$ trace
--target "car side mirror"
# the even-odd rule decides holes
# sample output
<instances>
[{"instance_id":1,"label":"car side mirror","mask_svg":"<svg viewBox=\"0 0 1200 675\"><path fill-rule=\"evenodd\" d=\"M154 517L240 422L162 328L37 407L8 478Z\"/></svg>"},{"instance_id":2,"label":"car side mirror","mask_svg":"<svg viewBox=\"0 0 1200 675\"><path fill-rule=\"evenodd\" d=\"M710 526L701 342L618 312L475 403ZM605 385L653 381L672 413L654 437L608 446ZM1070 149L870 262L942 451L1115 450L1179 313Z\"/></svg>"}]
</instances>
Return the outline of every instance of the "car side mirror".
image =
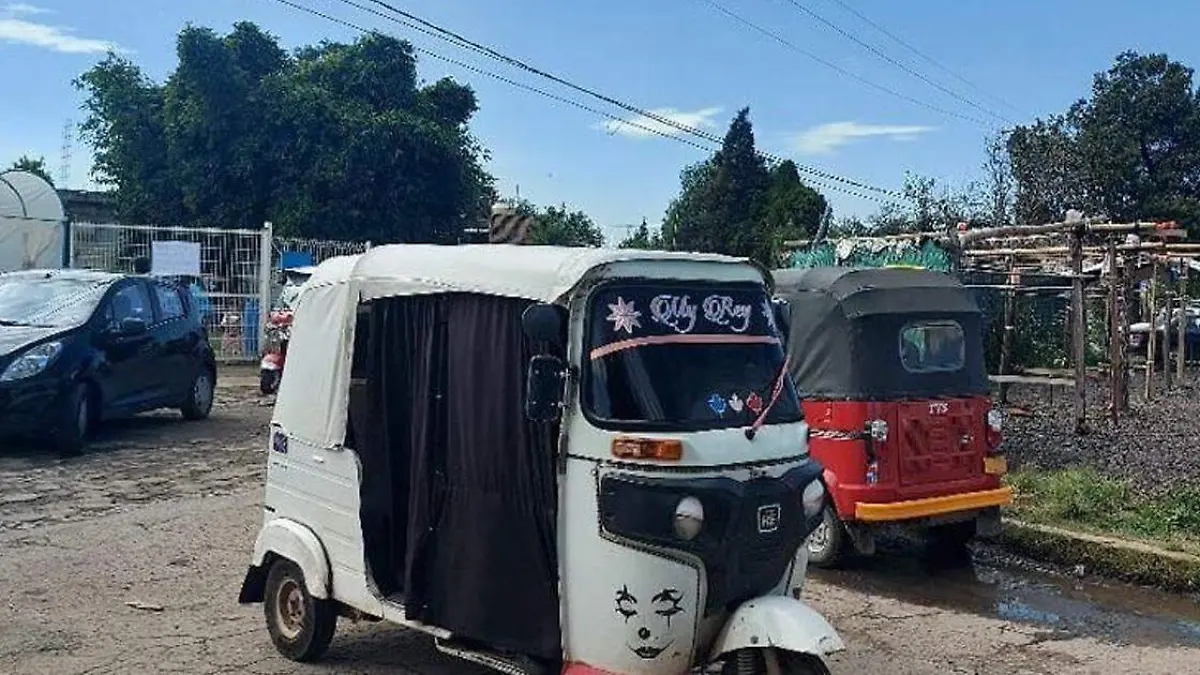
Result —
<instances>
[{"instance_id":1,"label":"car side mirror","mask_svg":"<svg viewBox=\"0 0 1200 675\"><path fill-rule=\"evenodd\" d=\"M775 323L785 344L787 343L790 331L791 315L790 303L782 299L776 298L772 300L772 310L774 315Z\"/></svg>"},{"instance_id":2,"label":"car side mirror","mask_svg":"<svg viewBox=\"0 0 1200 675\"><path fill-rule=\"evenodd\" d=\"M558 421L562 414L564 393L567 376L567 368L562 359L551 355L537 355L531 359L527 373L525 413L527 419L534 422L547 423Z\"/></svg>"},{"instance_id":3,"label":"car side mirror","mask_svg":"<svg viewBox=\"0 0 1200 675\"><path fill-rule=\"evenodd\" d=\"M547 342L561 347L564 341L565 309L554 304L539 303L527 307L522 315L522 325L525 335L531 340L538 342Z\"/></svg>"},{"instance_id":4,"label":"car side mirror","mask_svg":"<svg viewBox=\"0 0 1200 675\"><path fill-rule=\"evenodd\" d=\"M148 332L148 325L146 321L140 318L132 317L127 317L120 322L113 332L115 337L120 338L131 338L143 335Z\"/></svg>"}]
</instances>

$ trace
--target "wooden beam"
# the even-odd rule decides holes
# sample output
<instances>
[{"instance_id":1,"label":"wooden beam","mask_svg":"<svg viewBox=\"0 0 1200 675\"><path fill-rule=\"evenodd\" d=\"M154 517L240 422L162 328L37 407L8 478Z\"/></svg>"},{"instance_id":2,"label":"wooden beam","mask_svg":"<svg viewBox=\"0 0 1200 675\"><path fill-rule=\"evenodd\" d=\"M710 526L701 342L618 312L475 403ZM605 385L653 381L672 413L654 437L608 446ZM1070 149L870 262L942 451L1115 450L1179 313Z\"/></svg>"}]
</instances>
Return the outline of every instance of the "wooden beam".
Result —
<instances>
[{"instance_id":1,"label":"wooden beam","mask_svg":"<svg viewBox=\"0 0 1200 675\"><path fill-rule=\"evenodd\" d=\"M1038 376L1018 375L989 375L989 380L994 383L1001 384L1024 384L1054 386L1072 388L1076 386L1076 380L1069 378L1062 378Z\"/></svg>"},{"instance_id":2,"label":"wooden beam","mask_svg":"<svg viewBox=\"0 0 1200 675\"><path fill-rule=\"evenodd\" d=\"M1108 272L1109 352L1109 374L1110 396L1108 412L1111 422L1115 427L1118 423L1121 406L1121 385L1122 365L1125 349L1122 327L1120 321L1118 278L1120 274L1118 265L1115 241L1109 240L1106 261Z\"/></svg>"},{"instance_id":3,"label":"wooden beam","mask_svg":"<svg viewBox=\"0 0 1200 675\"><path fill-rule=\"evenodd\" d=\"M1072 357L1075 374L1074 416L1075 420L1075 434L1082 434L1087 432L1086 407L1086 314L1084 306L1084 296L1082 275L1083 255L1083 228L1077 228L1071 232L1070 258L1073 277L1073 288L1071 294L1071 335Z\"/></svg>"},{"instance_id":4,"label":"wooden beam","mask_svg":"<svg viewBox=\"0 0 1200 675\"><path fill-rule=\"evenodd\" d=\"M999 368L1000 375L1009 375L1011 368L1011 356L1013 339L1015 331L1016 301L1015 289L1019 286L1020 280L1015 270L1015 259L1010 256L1008 264L1008 277L1007 281L1010 289L1005 295L1003 313L1003 328ZM1001 383L999 393L1000 404L1008 404L1008 383Z\"/></svg>"},{"instance_id":5,"label":"wooden beam","mask_svg":"<svg viewBox=\"0 0 1200 675\"><path fill-rule=\"evenodd\" d=\"M1145 401L1150 402L1153 392L1153 375L1156 363L1156 336L1157 332L1154 328L1156 316L1156 292L1158 273L1158 260L1156 256L1152 262L1152 275L1150 279L1148 317L1152 329L1148 332L1146 364L1146 374L1144 386Z\"/></svg>"}]
</instances>

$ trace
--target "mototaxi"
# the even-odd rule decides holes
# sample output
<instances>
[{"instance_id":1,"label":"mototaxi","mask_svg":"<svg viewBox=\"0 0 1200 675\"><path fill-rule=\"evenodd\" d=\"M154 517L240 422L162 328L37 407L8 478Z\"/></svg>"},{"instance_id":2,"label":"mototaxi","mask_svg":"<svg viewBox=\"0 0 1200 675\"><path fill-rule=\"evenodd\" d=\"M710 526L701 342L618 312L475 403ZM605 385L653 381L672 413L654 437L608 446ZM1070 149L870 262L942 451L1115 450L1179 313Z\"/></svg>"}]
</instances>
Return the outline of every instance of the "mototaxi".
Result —
<instances>
[{"instance_id":1,"label":"mototaxi","mask_svg":"<svg viewBox=\"0 0 1200 675\"><path fill-rule=\"evenodd\" d=\"M265 343L260 363L260 392L265 395L276 393L286 361L291 327L294 316L295 302L303 285L316 269L312 266L283 268L280 273L282 284L277 297L268 314L265 333Z\"/></svg>"},{"instance_id":2,"label":"mototaxi","mask_svg":"<svg viewBox=\"0 0 1200 675\"><path fill-rule=\"evenodd\" d=\"M787 303L790 311L789 368L808 423L810 454L822 464L829 497L820 525L806 543L811 565L835 566L849 553L874 554L877 533L900 530L924 534L939 551L958 552L975 536L994 536L1000 528L1000 507L1011 502L1012 490L1001 482L1008 468L1002 447L1002 414L992 407L984 357L982 315L971 291L950 275L925 269L821 267L774 271L777 299Z\"/></svg>"},{"instance_id":3,"label":"mototaxi","mask_svg":"<svg viewBox=\"0 0 1200 675\"><path fill-rule=\"evenodd\" d=\"M296 362L283 376L271 427L262 525L238 601L263 604L268 632L280 654L299 662L320 658L333 637L337 617L388 621L431 635L441 651L512 674L540 673L676 675L705 664L743 673L828 674L822 658L844 647L833 627L798 598L807 570L802 543L819 521L825 494L818 465L807 456L801 410L788 376L767 272L745 261L713 255L548 247L391 245L319 266L299 296L291 346Z\"/></svg>"}]
</instances>

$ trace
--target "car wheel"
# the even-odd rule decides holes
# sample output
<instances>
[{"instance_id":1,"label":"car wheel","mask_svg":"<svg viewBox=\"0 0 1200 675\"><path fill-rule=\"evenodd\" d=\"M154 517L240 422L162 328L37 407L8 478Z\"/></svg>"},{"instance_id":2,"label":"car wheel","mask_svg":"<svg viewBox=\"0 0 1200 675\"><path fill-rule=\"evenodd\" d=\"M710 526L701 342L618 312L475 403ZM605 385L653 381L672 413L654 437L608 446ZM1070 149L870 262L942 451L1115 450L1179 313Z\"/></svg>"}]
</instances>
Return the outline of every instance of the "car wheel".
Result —
<instances>
[{"instance_id":1,"label":"car wheel","mask_svg":"<svg viewBox=\"0 0 1200 675\"><path fill-rule=\"evenodd\" d=\"M312 597L308 591L301 571L295 563L286 559L280 559L271 566L265 589L264 611L269 634L277 650L286 658L300 662L311 662L320 658L331 643L336 627L337 612L332 601Z\"/></svg>"},{"instance_id":2,"label":"car wheel","mask_svg":"<svg viewBox=\"0 0 1200 675\"><path fill-rule=\"evenodd\" d=\"M272 394L277 391L281 377L281 372L276 370L262 369L260 372L260 391L264 396Z\"/></svg>"},{"instance_id":3,"label":"car wheel","mask_svg":"<svg viewBox=\"0 0 1200 675\"><path fill-rule=\"evenodd\" d=\"M822 512L821 522L809 536L805 544L808 550L808 560L811 565L822 568L834 567L841 562L845 554L846 532L831 503L826 505Z\"/></svg>"},{"instance_id":4,"label":"car wheel","mask_svg":"<svg viewBox=\"0 0 1200 675\"><path fill-rule=\"evenodd\" d=\"M184 403L181 407L181 412L186 420L201 420L208 417L212 409L215 389L214 373L205 367L195 376Z\"/></svg>"},{"instance_id":5,"label":"car wheel","mask_svg":"<svg viewBox=\"0 0 1200 675\"><path fill-rule=\"evenodd\" d=\"M64 416L59 427L56 443L59 453L65 456L78 456L82 453L86 445L87 436L93 425L93 413L94 409L90 388L85 384L76 384L71 392L63 409Z\"/></svg>"}]
</instances>

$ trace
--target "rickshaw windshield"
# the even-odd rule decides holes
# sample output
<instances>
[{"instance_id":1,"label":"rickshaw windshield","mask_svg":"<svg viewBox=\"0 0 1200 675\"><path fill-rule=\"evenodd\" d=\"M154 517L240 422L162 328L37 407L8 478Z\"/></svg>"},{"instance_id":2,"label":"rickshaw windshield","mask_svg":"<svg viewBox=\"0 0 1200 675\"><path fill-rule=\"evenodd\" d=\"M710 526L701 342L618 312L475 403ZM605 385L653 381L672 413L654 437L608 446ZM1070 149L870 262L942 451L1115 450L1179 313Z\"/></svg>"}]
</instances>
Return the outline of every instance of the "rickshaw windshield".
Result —
<instances>
[{"instance_id":1,"label":"rickshaw windshield","mask_svg":"<svg viewBox=\"0 0 1200 675\"><path fill-rule=\"evenodd\" d=\"M592 295L588 312L587 342L584 357L583 398L585 414L596 424L606 428L674 431L703 430L748 426L767 410L766 425L800 421L802 412L790 377L784 373L785 355L769 299L763 287L752 284L690 284L641 281L605 284Z\"/></svg>"}]
</instances>

